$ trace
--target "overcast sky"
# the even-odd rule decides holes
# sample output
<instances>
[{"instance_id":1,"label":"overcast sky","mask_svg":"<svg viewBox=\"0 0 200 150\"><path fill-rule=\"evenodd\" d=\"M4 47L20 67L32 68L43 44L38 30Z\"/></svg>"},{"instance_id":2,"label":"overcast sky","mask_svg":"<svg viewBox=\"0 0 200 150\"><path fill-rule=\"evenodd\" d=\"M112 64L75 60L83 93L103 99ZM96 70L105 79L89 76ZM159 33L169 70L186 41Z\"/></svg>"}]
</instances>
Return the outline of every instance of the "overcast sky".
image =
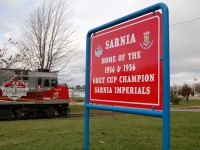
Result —
<instances>
[{"instance_id":1,"label":"overcast sky","mask_svg":"<svg viewBox=\"0 0 200 150\"><path fill-rule=\"evenodd\" d=\"M73 71L74 75L74 80L67 84L72 85L84 85L84 79L85 75L83 70L85 63L85 41L87 32L91 29L116 19L137 11L144 8L160 2L167 4L169 8L170 34L170 64L171 80L171 84L181 84L186 83L190 84L194 83L194 78L197 78L198 82L200 82L200 15L199 11L200 1L198 0L169 0L165 1L159 0L152 0L150 1L142 0L77 0L71 0L71 7L73 11L73 20L74 24L78 27L76 34L76 41L80 43L80 48L79 55L80 59L69 67ZM40 0L0 0L0 45L11 37L17 37L24 22L26 15L35 7L42 1Z\"/></svg>"}]
</instances>

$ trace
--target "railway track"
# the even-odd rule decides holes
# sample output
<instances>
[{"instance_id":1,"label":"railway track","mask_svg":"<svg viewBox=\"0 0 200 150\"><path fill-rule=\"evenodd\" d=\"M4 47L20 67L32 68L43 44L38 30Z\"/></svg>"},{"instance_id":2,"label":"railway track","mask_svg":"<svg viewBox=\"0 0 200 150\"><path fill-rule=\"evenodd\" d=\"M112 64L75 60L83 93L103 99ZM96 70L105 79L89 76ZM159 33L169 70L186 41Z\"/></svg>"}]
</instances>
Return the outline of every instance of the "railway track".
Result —
<instances>
[{"instance_id":1,"label":"railway track","mask_svg":"<svg viewBox=\"0 0 200 150\"><path fill-rule=\"evenodd\" d=\"M112 115L112 112L104 112L102 113L90 113L90 116L97 116L108 115ZM70 117L84 117L84 113L72 113L71 112Z\"/></svg>"},{"instance_id":2,"label":"railway track","mask_svg":"<svg viewBox=\"0 0 200 150\"><path fill-rule=\"evenodd\" d=\"M68 116L62 116L57 114L53 117L49 118L45 117L47 118L42 117L32 118L28 118L18 119L13 116L12 118L6 119L1 119L0 121L9 121L22 120L26 120L41 119L54 119L59 118L57 119L62 118L73 118L80 117L84 117L84 113L70 113L70 115ZM112 112L106 112L98 113L100 112L96 113L90 113L90 116L97 116L108 115L112 115Z\"/></svg>"}]
</instances>

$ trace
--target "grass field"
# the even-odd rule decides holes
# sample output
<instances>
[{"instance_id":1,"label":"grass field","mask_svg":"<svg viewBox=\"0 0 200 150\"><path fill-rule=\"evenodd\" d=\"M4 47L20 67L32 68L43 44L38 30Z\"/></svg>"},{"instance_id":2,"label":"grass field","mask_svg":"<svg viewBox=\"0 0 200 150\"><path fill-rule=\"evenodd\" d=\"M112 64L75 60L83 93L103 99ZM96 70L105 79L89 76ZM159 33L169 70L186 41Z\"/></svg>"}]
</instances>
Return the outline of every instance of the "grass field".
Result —
<instances>
[{"instance_id":1,"label":"grass field","mask_svg":"<svg viewBox=\"0 0 200 150\"><path fill-rule=\"evenodd\" d=\"M189 102L185 101L179 101L181 102L177 105L178 104L171 104L172 109L173 108L184 107L196 106L200 106L200 100L189 100Z\"/></svg>"},{"instance_id":2,"label":"grass field","mask_svg":"<svg viewBox=\"0 0 200 150\"><path fill-rule=\"evenodd\" d=\"M192 106L200 106L200 100L189 100L189 102L185 101L180 101L180 103L178 104L171 104L170 107L173 108L189 107ZM70 108L71 112L74 113L79 113L84 112L84 106L82 105L71 105ZM100 112L97 110L90 110L93 112Z\"/></svg>"},{"instance_id":3,"label":"grass field","mask_svg":"<svg viewBox=\"0 0 200 150\"><path fill-rule=\"evenodd\" d=\"M11 121L0 121L0 150L83 150L84 135L83 130L83 116L78 118L43 119ZM91 117L90 122L90 149L93 150L158 150L162 149L162 119L158 118L134 115L115 113L114 117L110 115ZM194 112L171 112L171 150L198 150L200 146L200 113ZM83 106L74 106L70 108L72 112L83 112ZM193 105L198 105L195 101ZM179 105L186 105L185 103Z\"/></svg>"}]
</instances>

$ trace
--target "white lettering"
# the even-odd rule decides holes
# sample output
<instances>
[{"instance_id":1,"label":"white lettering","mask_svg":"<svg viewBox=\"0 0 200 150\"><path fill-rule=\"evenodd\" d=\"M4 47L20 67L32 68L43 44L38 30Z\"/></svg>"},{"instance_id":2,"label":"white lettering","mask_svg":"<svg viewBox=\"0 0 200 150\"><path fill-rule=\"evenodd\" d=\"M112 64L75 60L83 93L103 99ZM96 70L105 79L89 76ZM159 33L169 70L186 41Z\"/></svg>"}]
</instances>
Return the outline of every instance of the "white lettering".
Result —
<instances>
[{"instance_id":1,"label":"white lettering","mask_svg":"<svg viewBox=\"0 0 200 150\"><path fill-rule=\"evenodd\" d=\"M119 45L119 38L115 38L115 47L118 47Z\"/></svg>"},{"instance_id":2,"label":"white lettering","mask_svg":"<svg viewBox=\"0 0 200 150\"><path fill-rule=\"evenodd\" d=\"M116 56L112 56L108 57L102 58L101 64L112 63L112 62L116 62Z\"/></svg>"},{"instance_id":3,"label":"white lettering","mask_svg":"<svg viewBox=\"0 0 200 150\"><path fill-rule=\"evenodd\" d=\"M109 40L107 40L105 44L106 45L105 48L106 49L110 48L109 47Z\"/></svg>"},{"instance_id":4,"label":"white lettering","mask_svg":"<svg viewBox=\"0 0 200 150\"><path fill-rule=\"evenodd\" d=\"M134 82L154 82L155 76L155 74L147 74L143 75L136 75L124 76L120 76L119 78L119 82L122 83L127 83L131 82L129 83Z\"/></svg>"},{"instance_id":5,"label":"white lettering","mask_svg":"<svg viewBox=\"0 0 200 150\"><path fill-rule=\"evenodd\" d=\"M93 78L93 83L98 83L96 84L100 83L104 83L105 77L101 77L97 78Z\"/></svg>"},{"instance_id":6,"label":"white lettering","mask_svg":"<svg viewBox=\"0 0 200 150\"><path fill-rule=\"evenodd\" d=\"M141 51L137 51L137 52L128 53L128 59L131 60L136 59L140 59L141 57Z\"/></svg>"},{"instance_id":7,"label":"white lettering","mask_svg":"<svg viewBox=\"0 0 200 150\"><path fill-rule=\"evenodd\" d=\"M95 87L95 91L93 92L98 93L112 93L112 88L110 87Z\"/></svg>"},{"instance_id":8,"label":"white lettering","mask_svg":"<svg viewBox=\"0 0 200 150\"><path fill-rule=\"evenodd\" d=\"M111 77L107 77L107 83L116 83L117 79L117 77L115 76Z\"/></svg>"},{"instance_id":9,"label":"white lettering","mask_svg":"<svg viewBox=\"0 0 200 150\"><path fill-rule=\"evenodd\" d=\"M135 43L136 42L135 37L133 32L131 38L130 43Z\"/></svg>"},{"instance_id":10,"label":"white lettering","mask_svg":"<svg viewBox=\"0 0 200 150\"><path fill-rule=\"evenodd\" d=\"M115 87L114 89L114 93L119 94L138 94L139 95L144 94L149 95L150 93L150 87Z\"/></svg>"},{"instance_id":11,"label":"white lettering","mask_svg":"<svg viewBox=\"0 0 200 150\"><path fill-rule=\"evenodd\" d=\"M120 41L120 46L125 45L125 36L121 36L120 39L121 43Z\"/></svg>"},{"instance_id":12,"label":"white lettering","mask_svg":"<svg viewBox=\"0 0 200 150\"><path fill-rule=\"evenodd\" d=\"M132 34L129 34L114 38L106 41L105 44L105 49L109 49L125 45L131 44L136 42L135 36L133 32Z\"/></svg>"}]
</instances>

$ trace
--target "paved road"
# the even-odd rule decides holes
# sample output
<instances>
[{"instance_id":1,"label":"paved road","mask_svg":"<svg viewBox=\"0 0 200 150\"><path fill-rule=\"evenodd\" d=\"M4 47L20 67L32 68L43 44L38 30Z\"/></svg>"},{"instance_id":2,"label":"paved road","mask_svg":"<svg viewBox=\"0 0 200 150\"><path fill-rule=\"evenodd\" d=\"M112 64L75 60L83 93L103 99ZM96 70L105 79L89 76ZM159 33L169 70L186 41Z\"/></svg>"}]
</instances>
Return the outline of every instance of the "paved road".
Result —
<instances>
[{"instance_id":1,"label":"paved road","mask_svg":"<svg viewBox=\"0 0 200 150\"><path fill-rule=\"evenodd\" d=\"M200 112L200 106L191 106L189 107L176 108L172 108L169 110L174 111L179 111L192 112Z\"/></svg>"},{"instance_id":2,"label":"paved road","mask_svg":"<svg viewBox=\"0 0 200 150\"><path fill-rule=\"evenodd\" d=\"M85 102L75 102L77 103L70 102L69 105L85 105Z\"/></svg>"}]
</instances>

